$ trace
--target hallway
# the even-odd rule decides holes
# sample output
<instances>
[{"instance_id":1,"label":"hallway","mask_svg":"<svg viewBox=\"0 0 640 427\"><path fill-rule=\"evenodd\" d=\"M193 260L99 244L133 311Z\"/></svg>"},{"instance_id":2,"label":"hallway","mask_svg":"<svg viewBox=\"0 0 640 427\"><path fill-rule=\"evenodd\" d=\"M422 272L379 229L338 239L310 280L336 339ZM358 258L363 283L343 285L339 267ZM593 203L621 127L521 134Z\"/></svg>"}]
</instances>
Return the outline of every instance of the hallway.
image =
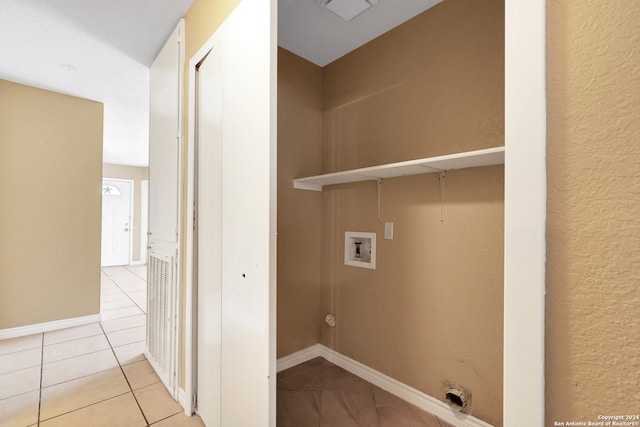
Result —
<instances>
[{"instance_id":1,"label":"hallway","mask_svg":"<svg viewBox=\"0 0 640 427\"><path fill-rule=\"evenodd\" d=\"M146 315L146 266L103 267L101 278L101 304L102 322L57 331L0 341L0 427L112 426L199 427L205 426L198 416L186 417L180 405L174 401L143 355L145 341ZM314 359L278 374L278 394L277 427L300 427L323 426L342 427L354 425L380 426L443 427L450 426L442 420L424 412L322 359Z\"/></svg>"},{"instance_id":2,"label":"hallway","mask_svg":"<svg viewBox=\"0 0 640 427\"><path fill-rule=\"evenodd\" d=\"M103 268L101 278L101 304L102 322L57 331L0 341L0 427L52 426L156 426L160 427L183 426L203 426L198 416L186 417L180 405L174 401L143 355L146 323L146 265Z\"/></svg>"}]
</instances>

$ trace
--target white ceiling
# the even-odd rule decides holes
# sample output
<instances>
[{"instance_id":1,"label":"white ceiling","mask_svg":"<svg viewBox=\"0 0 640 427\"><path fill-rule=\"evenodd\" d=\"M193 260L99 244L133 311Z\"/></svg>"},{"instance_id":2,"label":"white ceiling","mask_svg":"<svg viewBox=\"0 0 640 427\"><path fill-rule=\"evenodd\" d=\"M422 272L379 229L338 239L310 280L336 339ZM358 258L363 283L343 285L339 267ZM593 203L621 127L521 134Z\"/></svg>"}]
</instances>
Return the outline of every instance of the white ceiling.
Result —
<instances>
[{"instance_id":1,"label":"white ceiling","mask_svg":"<svg viewBox=\"0 0 640 427\"><path fill-rule=\"evenodd\" d=\"M104 103L104 162L140 166L148 166L148 102L149 66L180 19L185 14L193 0L1 0L0 5L0 78L97 101Z\"/></svg>"},{"instance_id":2,"label":"white ceiling","mask_svg":"<svg viewBox=\"0 0 640 427\"><path fill-rule=\"evenodd\" d=\"M187 11L193 0L0 0L0 78L104 103L104 163L148 166L148 109L149 66L180 19ZM279 44L284 48L319 65L324 66L443 0L379 0L376 5L347 24L320 5L319 0L279 0Z\"/></svg>"},{"instance_id":3,"label":"white ceiling","mask_svg":"<svg viewBox=\"0 0 640 427\"><path fill-rule=\"evenodd\" d=\"M442 1L443 0L378 0L374 6L349 22L345 22L322 6L323 0L278 0L279 13L278 22L278 40L280 46L322 67L345 55L408 20Z\"/></svg>"}]
</instances>

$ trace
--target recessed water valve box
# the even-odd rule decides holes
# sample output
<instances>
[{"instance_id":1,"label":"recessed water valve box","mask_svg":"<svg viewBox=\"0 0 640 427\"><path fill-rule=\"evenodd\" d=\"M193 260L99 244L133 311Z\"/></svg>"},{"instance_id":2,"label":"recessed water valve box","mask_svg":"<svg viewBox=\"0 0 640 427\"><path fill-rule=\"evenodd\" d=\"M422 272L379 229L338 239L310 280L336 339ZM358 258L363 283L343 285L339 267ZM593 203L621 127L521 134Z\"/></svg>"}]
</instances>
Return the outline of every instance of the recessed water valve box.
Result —
<instances>
[{"instance_id":1,"label":"recessed water valve box","mask_svg":"<svg viewBox=\"0 0 640 427\"><path fill-rule=\"evenodd\" d=\"M375 269L376 263L376 233L360 232L345 232L345 252L344 256L345 264L346 265L371 269Z\"/></svg>"}]
</instances>

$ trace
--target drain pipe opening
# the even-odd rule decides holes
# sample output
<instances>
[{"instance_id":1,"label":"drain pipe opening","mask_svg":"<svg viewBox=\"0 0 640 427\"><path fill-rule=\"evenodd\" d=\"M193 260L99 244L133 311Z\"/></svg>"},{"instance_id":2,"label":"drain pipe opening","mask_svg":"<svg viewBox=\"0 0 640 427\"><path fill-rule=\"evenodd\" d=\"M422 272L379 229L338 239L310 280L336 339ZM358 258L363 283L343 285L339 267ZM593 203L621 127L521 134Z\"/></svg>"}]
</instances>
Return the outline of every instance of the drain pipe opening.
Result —
<instances>
[{"instance_id":1,"label":"drain pipe opening","mask_svg":"<svg viewBox=\"0 0 640 427\"><path fill-rule=\"evenodd\" d=\"M470 414L471 408L471 392L457 385L453 384L445 384L445 399L446 401L452 409L466 414Z\"/></svg>"}]
</instances>

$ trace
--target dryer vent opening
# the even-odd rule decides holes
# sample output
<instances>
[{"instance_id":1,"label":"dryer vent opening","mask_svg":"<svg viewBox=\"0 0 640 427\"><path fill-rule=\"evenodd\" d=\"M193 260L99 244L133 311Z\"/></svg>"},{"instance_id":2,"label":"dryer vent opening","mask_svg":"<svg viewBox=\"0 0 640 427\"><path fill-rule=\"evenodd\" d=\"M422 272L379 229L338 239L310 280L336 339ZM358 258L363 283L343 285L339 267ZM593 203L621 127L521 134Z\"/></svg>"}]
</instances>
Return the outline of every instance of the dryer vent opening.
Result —
<instances>
[{"instance_id":1,"label":"dryer vent opening","mask_svg":"<svg viewBox=\"0 0 640 427\"><path fill-rule=\"evenodd\" d=\"M471 408L471 392L457 385L453 384L447 384L445 387L445 399L448 404L455 410L466 414L470 414Z\"/></svg>"}]
</instances>

